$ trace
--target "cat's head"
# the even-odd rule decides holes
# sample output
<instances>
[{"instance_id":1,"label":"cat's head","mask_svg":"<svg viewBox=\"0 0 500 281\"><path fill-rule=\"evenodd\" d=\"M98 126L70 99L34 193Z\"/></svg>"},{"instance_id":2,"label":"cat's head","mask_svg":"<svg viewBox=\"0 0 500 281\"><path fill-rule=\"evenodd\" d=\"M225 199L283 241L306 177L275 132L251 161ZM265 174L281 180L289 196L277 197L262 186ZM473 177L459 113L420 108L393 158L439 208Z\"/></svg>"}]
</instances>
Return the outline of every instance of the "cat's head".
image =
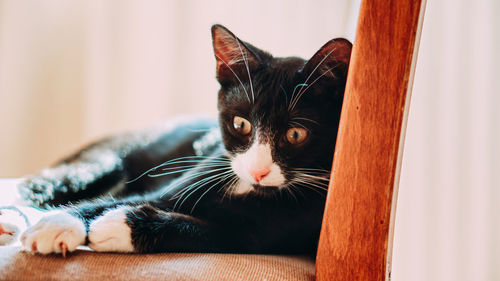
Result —
<instances>
[{"instance_id":1,"label":"cat's head","mask_svg":"<svg viewBox=\"0 0 500 281\"><path fill-rule=\"evenodd\" d=\"M230 155L232 169L240 180L233 187L234 193L246 193L251 191L270 192L289 187L306 185L312 188L326 188L328 181L328 174L331 167L352 44L343 38L330 40L307 61L297 57L275 57L239 39L222 25L213 25L212 30L213 44L217 64L216 69L216 76L221 86L218 97L219 120L224 144Z\"/></svg>"}]
</instances>

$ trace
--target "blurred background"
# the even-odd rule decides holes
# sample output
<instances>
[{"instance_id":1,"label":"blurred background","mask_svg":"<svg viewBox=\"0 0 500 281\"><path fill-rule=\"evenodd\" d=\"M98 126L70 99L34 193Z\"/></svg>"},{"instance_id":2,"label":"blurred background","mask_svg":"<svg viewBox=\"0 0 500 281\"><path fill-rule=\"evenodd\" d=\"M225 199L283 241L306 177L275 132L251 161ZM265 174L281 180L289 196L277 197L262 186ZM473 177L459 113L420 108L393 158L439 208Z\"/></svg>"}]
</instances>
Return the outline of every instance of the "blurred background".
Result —
<instances>
[{"instance_id":1,"label":"blurred background","mask_svg":"<svg viewBox=\"0 0 500 281\"><path fill-rule=\"evenodd\" d=\"M151 126L176 115L202 114L215 116L217 84L209 28L214 23L222 23L244 40L280 56L297 55L307 59L328 40L340 36L354 39L359 1L300 1L296 0L266 1L194 1L182 0L160 1L62 1L0 0L0 177L17 177L34 172L91 141L107 135ZM392 280L450 280L500 280L500 51L500 1L428 0L415 78L403 159L395 233Z\"/></svg>"}]
</instances>

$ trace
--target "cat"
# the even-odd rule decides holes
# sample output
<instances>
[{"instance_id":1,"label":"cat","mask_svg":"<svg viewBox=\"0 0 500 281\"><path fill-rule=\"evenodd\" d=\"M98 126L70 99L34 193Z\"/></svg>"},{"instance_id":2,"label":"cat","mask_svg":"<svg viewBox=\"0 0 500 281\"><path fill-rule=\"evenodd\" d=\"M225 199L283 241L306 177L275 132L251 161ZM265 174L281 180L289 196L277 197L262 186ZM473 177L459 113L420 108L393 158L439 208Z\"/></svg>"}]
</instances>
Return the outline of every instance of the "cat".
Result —
<instances>
[{"instance_id":1,"label":"cat","mask_svg":"<svg viewBox=\"0 0 500 281\"><path fill-rule=\"evenodd\" d=\"M81 245L87 245L95 251L148 253L159 252L205 252L315 255L318 241L352 46L348 39L338 38L327 42L307 61L297 57L276 57L240 39L222 25L215 25L211 28L216 65L216 78L220 85L218 96L218 120L205 119L179 120L146 131L111 137L90 145L37 175L28 178L18 185L21 197L32 206L48 209L37 222L23 217L24 229L6 221L8 216L22 216L25 212L18 208L0 210L0 243L9 244L23 230L20 240L26 251L42 254L71 252Z\"/></svg>"}]
</instances>

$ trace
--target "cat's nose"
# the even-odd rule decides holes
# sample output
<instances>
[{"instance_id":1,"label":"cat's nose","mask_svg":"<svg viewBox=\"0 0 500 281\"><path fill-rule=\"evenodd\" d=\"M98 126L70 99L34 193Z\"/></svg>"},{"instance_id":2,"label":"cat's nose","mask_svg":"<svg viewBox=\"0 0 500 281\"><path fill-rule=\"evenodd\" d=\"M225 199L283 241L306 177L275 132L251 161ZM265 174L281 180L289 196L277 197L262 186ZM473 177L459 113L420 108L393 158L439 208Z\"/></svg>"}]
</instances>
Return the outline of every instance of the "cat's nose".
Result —
<instances>
[{"instance_id":1,"label":"cat's nose","mask_svg":"<svg viewBox=\"0 0 500 281\"><path fill-rule=\"evenodd\" d=\"M253 170L252 169L251 174L257 183L258 182L259 182L266 176L270 173L270 168L264 168L262 169L257 170Z\"/></svg>"}]
</instances>

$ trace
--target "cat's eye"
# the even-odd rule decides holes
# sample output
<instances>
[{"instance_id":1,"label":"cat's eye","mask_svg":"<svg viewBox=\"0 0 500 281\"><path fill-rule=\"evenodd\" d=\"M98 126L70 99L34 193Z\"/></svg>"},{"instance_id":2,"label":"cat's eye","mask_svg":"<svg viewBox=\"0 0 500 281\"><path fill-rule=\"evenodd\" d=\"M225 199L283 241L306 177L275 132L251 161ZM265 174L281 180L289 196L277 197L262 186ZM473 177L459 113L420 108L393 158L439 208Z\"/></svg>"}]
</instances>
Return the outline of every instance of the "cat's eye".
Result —
<instances>
[{"instance_id":1,"label":"cat's eye","mask_svg":"<svg viewBox=\"0 0 500 281\"><path fill-rule=\"evenodd\" d=\"M236 132L237 131L239 134L244 135L249 135L252 130L252 126L250 122L244 118L237 116L235 116L233 120L233 126Z\"/></svg>"},{"instance_id":2,"label":"cat's eye","mask_svg":"<svg viewBox=\"0 0 500 281\"><path fill-rule=\"evenodd\" d=\"M291 144L297 145L303 143L306 139L308 135L308 131L306 129L302 128L290 128L286 133L286 137L287 141Z\"/></svg>"}]
</instances>

